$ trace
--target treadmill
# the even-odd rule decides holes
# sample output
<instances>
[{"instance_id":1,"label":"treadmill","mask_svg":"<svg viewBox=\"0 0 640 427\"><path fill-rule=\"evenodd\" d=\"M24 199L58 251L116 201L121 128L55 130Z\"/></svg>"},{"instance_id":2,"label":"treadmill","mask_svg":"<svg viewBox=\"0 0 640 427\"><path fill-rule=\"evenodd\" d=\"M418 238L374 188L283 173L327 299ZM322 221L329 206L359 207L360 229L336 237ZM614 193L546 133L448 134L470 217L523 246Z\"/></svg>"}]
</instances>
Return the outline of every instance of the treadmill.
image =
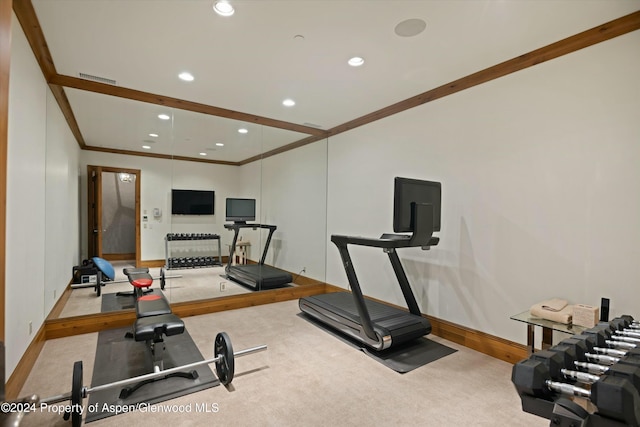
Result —
<instances>
[{"instance_id":1,"label":"treadmill","mask_svg":"<svg viewBox=\"0 0 640 427\"><path fill-rule=\"evenodd\" d=\"M420 247L425 250L438 244L439 238L433 236L433 232L440 230L441 183L396 177L394 183L394 232L411 232L411 235L401 234L384 234L379 238L371 238L337 235L332 235L331 240L338 248L345 269L351 292L337 292L306 297L299 300L299 306L301 311L315 320L377 351L381 351L418 338L431 333L432 328L430 322L422 315L396 250L401 248ZM364 297L348 249L349 244L354 245L381 248L388 256L407 305L408 311L372 300Z\"/></svg>"},{"instance_id":2,"label":"treadmill","mask_svg":"<svg viewBox=\"0 0 640 427\"><path fill-rule=\"evenodd\" d=\"M235 231L230 251L230 255L225 269L227 278L228 278L244 286L256 291L268 289L280 288L289 285L293 280L292 275L287 272L271 266L264 264L272 236L278 226L273 225L238 223L224 224L224 228ZM232 262L240 230L244 228L260 229L268 229L269 233L264 248L260 262L256 264L232 265Z\"/></svg>"}]
</instances>

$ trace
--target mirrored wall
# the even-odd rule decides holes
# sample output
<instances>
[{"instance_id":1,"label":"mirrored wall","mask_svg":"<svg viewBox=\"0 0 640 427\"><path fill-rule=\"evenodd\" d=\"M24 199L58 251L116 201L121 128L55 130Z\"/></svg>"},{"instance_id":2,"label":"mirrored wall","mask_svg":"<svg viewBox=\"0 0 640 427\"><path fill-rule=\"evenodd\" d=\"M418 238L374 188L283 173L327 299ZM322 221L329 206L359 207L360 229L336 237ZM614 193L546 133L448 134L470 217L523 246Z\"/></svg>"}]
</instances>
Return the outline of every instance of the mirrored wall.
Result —
<instances>
[{"instance_id":1,"label":"mirrored wall","mask_svg":"<svg viewBox=\"0 0 640 427\"><path fill-rule=\"evenodd\" d=\"M273 155L272 151L306 138L306 134L106 95L64 88L86 147L77 153L77 165L69 165L69 176L77 176L70 185L77 185L79 240L62 243L79 246L80 261L98 255L108 260L115 268L116 280L102 285L100 297L92 286L74 288L59 317L69 317L118 310L133 310L133 298L118 294L133 290L122 270L128 267L148 267L154 279L154 292L161 292L173 303L273 291L240 284L227 276L227 268L259 263L282 270L291 275L291 287L325 281L327 141L322 140ZM235 232L227 220L226 199L255 199L255 219L252 223L274 226L270 228L245 227L240 230L234 256L229 253ZM178 189L211 197L211 202L190 211L176 201ZM54 187L61 183L47 182L47 205L57 203ZM69 224L46 223L45 227L73 227L77 219L70 214ZM73 266L46 265L49 270L67 269L69 275ZM47 150L47 159L66 155L57 150ZM92 207L99 212L99 228L93 222ZM60 162L48 161L47 168L56 167ZM92 200L91 191L95 191L99 200ZM159 289L163 274L165 286ZM46 176L56 176L51 169Z\"/></svg>"}]
</instances>

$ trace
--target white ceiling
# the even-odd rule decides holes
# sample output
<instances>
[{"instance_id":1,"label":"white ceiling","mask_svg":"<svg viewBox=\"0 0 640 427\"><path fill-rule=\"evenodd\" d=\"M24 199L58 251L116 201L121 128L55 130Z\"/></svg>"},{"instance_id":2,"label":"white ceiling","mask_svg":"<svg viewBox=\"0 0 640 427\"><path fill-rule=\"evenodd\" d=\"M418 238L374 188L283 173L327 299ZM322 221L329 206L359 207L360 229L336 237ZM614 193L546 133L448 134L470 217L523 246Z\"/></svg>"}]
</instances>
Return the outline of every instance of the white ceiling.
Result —
<instances>
[{"instance_id":1,"label":"white ceiling","mask_svg":"<svg viewBox=\"0 0 640 427\"><path fill-rule=\"evenodd\" d=\"M633 12L640 9L640 0L321 0L228 0L237 10L232 17L221 17L212 11L213 0L32 0L58 74L77 77L81 72L114 80L119 86L289 122L328 129L462 77ZM150 151L192 157L222 141L226 146L208 152L207 158L235 162L303 138L307 135L273 128L251 130L243 142L237 142L237 128L247 124L190 112L174 110L169 140L166 128ZM141 151L148 134L162 128L156 117L162 107L73 89L65 89L87 145ZM400 37L393 32L397 24L412 17L426 21L426 30L415 37ZM348 58L361 55L366 63L357 69L347 65ZM191 72L196 80L187 84L176 77L182 70ZM281 105L285 97L297 101L291 109Z\"/></svg>"}]
</instances>

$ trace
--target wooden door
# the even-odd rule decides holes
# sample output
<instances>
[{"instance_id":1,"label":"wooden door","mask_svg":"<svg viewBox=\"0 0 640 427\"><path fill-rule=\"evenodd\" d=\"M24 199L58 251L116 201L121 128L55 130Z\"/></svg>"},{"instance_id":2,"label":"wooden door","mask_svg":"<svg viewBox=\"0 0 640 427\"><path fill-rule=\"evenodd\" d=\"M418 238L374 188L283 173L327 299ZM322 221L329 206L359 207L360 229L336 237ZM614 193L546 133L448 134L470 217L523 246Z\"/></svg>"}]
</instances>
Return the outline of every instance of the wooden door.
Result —
<instances>
[{"instance_id":1,"label":"wooden door","mask_svg":"<svg viewBox=\"0 0 640 427\"><path fill-rule=\"evenodd\" d=\"M89 258L94 257L102 257L102 200L101 196L102 192L102 184L101 180L102 172L102 168L98 166L92 166L87 166L88 186L88 254Z\"/></svg>"}]
</instances>

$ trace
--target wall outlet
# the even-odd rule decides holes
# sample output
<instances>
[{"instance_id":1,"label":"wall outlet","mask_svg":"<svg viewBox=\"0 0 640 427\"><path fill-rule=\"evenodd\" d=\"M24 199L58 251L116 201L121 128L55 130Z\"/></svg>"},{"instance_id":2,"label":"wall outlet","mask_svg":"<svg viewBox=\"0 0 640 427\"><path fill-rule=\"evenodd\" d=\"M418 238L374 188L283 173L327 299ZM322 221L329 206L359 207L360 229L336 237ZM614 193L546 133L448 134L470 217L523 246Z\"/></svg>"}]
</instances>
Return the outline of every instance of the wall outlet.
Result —
<instances>
[{"instance_id":1,"label":"wall outlet","mask_svg":"<svg viewBox=\"0 0 640 427\"><path fill-rule=\"evenodd\" d=\"M28 332L30 336L32 333L32 321L29 321L28 326Z\"/></svg>"},{"instance_id":2,"label":"wall outlet","mask_svg":"<svg viewBox=\"0 0 640 427\"><path fill-rule=\"evenodd\" d=\"M53 291L53 297L55 301L57 295L57 291L55 288Z\"/></svg>"},{"instance_id":3,"label":"wall outlet","mask_svg":"<svg viewBox=\"0 0 640 427\"><path fill-rule=\"evenodd\" d=\"M220 282L220 291L222 292L226 291L226 286L227 282Z\"/></svg>"}]
</instances>

